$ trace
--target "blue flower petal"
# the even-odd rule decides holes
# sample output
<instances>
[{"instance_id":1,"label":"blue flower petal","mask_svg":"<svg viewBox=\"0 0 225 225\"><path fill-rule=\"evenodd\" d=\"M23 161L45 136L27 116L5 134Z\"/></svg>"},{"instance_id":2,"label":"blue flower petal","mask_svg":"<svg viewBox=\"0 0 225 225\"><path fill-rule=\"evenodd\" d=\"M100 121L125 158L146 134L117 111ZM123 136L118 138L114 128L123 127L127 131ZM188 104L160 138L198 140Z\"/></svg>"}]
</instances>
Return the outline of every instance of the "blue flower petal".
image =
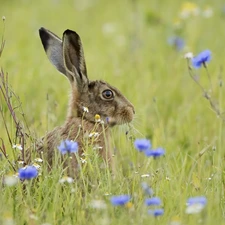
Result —
<instances>
[{"instance_id":1,"label":"blue flower petal","mask_svg":"<svg viewBox=\"0 0 225 225\"><path fill-rule=\"evenodd\" d=\"M131 195L120 195L116 196L112 196L111 199L111 203L115 206L119 206L124 205L128 202L129 202L131 197L129 196Z\"/></svg>"},{"instance_id":2,"label":"blue flower petal","mask_svg":"<svg viewBox=\"0 0 225 225\"><path fill-rule=\"evenodd\" d=\"M58 147L57 147L59 151L63 154L70 153L74 153L78 152L78 143L73 141L71 141L67 139L65 140L63 140Z\"/></svg>"},{"instance_id":3,"label":"blue flower petal","mask_svg":"<svg viewBox=\"0 0 225 225\"><path fill-rule=\"evenodd\" d=\"M200 53L192 59L192 63L193 67L197 69L201 67L203 64L203 66L207 63L211 61L211 52L210 50L206 50Z\"/></svg>"},{"instance_id":4,"label":"blue flower petal","mask_svg":"<svg viewBox=\"0 0 225 225\"><path fill-rule=\"evenodd\" d=\"M155 217L160 216L164 214L164 209L156 209L152 210L153 209L149 210L148 209L148 214L155 216Z\"/></svg>"},{"instance_id":5,"label":"blue flower petal","mask_svg":"<svg viewBox=\"0 0 225 225\"><path fill-rule=\"evenodd\" d=\"M202 196L198 196L196 197L192 197L187 200L187 205L199 204L206 205L207 201L206 197Z\"/></svg>"},{"instance_id":6,"label":"blue flower petal","mask_svg":"<svg viewBox=\"0 0 225 225\"><path fill-rule=\"evenodd\" d=\"M159 147L160 148L152 149L145 151L145 155L149 157L151 157L151 156L155 158L161 156L165 154L165 150L163 148Z\"/></svg>"},{"instance_id":7,"label":"blue flower petal","mask_svg":"<svg viewBox=\"0 0 225 225\"><path fill-rule=\"evenodd\" d=\"M139 152L145 151L151 148L151 144L150 140L146 139L136 139L134 143L135 148L139 151L141 151Z\"/></svg>"},{"instance_id":8,"label":"blue flower petal","mask_svg":"<svg viewBox=\"0 0 225 225\"><path fill-rule=\"evenodd\" d=\"M148 206L153 205L160 205L161 203L161 199L157 197L151 197L153 198L149 198L145 200L145 204Z\"/></svg>"},{"instance_id":9,"label":"blue flower petal","mask_svg":"<svg viewBox=\"0 0 225 225\"><path fill-rule=\"evenodd\" d=\"M20 179L24 180L25 179L30 179L34 178L38 175L38 171L36 167L32 166L27 166L23 168L21 168L19 169L18 174L20 175L18 175Z\"/></svg>"}]
</instances>

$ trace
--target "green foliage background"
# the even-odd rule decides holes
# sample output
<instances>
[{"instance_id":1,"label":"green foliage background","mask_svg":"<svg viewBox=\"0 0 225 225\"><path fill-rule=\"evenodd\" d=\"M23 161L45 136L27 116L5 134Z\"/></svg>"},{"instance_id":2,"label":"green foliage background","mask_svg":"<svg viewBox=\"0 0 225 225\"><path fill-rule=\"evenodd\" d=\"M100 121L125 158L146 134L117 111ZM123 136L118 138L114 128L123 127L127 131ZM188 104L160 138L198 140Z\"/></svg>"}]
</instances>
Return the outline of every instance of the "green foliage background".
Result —
<instances>
[{"instance_id":1,"label":"green foliage background","mask_svg":"<svg viewBox=\"0 0 225 225\"><path fill-rule=\"evenodd\" d=\"M66 184L63 188L58 182L62 174L62 169L55 167L51 176L44 170L39 182L35 181L33 185L27 184L25 194L21 183L14 187L1 187L0 202L6 206L0 209L0 220L3 224L6 218L13 218L16 224L147 224L155 222L155 224L171 224L175 217L182 224L224 224L224 123L214 112L198 87L189 76L184 53L191 51L196 54L205 49L212 50L212 60L208 67L213 84L212 95L222 112L225 106L223 83L224 77L223 69L225 52L224 47L225 31L224 27L225 15L223 11L224 3L219 0L210 3L214 13L211 17L193 16L181 22L181 28L176 29L174 23L179 14L183 1L175 1L117 0L113 1L93 0L72 0L6 1L0 0L0 16L6 16L4 38L6 42L0 65L9 76L9 81L14 91L20 98L28 124L35 136L40 137L57 125L62 124L65 118L70 87L65 77L61 76L49 62L39 40L38 29L42 26L61 36L64 30L71 29L79 33L82 39L90 80L102 79L119 88L122 92L135 106L136 116L129 134L134 138L150 138L154 147L161 146L166 149L165 157L153 162L134 150L132 142L125 134L127 126L113 128L113 144L118 151L114 158L117 166L115 177L111 177L110 172L100 170L96 173L91 169L98 166L96 160L84 172L89 175L83 180L74 183L75 192L70 194L71 186ZM147 210L143 203L144 196L141 187L143 181L147 182L154 190L156 195L162 198L165 215L156 220L147 214ZM207 196L208 204L202 215L185 215L185 202L189 196ZM114 195L121 194L132 194L133 209L113 208L106 193ZM186 48L178 53L166 40L177 33L186 41ZM15 129L12 124L12 120L2 98L0 98L7 124L10 128L11 136L15 137ZM108 209L100 210L89 208L90 202L94 199L105 200ZM4 141L11 157L13 151L7 141L7 137L1 117L0 122L0 136ZM208 87L207 77L203 68L197 71L201 83ZM12 172L4 159L0 163L1 167L1 176ZM202 9L207 6L205 1L194 1ZM4 25L2 21L0 25L0 34L3 34ZM142 178L142 174L150 174L150 177ZM36 215L35 219L29 215ZM203 150L203 155L198 157Z\"/></svg>"}]
</instances>

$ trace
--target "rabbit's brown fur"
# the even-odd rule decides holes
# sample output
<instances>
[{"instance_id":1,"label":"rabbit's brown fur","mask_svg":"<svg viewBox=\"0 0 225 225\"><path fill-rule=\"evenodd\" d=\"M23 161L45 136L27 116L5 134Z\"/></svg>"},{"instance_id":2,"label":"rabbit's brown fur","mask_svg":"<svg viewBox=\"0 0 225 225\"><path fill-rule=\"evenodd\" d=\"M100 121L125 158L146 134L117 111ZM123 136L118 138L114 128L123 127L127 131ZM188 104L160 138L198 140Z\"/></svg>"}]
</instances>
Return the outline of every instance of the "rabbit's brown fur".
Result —
<instances>
[{"instance_id":1,"label":"rabbit's brown fur","mask_svg":"<svg viewBox=\"0 0 225 225\"><path fill-rule=\"evenodd\" d=\"M128 123L132 121L134 113L134 107L120 92L120 91L105 82L100 80L94 81L88 81L87 73L81 41L79 36L76 32L69 30L64 31L62 40L54 34L44 28L39 29L41 41L48 57L54 66L69 79L72 88L67 117L64 125L57 127L46 135L36 147L37 152L42 153L47 160L50 166L51 166L55 150L62 140L68 139L77 141L79 145L79 154L81 154L86 146L88 137L92 131L97 132L99 135L92 144L92 146L98 148L100 153L105 161L111 161L111 157L112 155L109 146L109 127L125 123ZM101 123L95 121L95 116L96 114L100 115ZM76 168L76 160L73 155L73 167ZM84 107L88 108L88 112L84 112Z\"/></svg>"}]
</instances>

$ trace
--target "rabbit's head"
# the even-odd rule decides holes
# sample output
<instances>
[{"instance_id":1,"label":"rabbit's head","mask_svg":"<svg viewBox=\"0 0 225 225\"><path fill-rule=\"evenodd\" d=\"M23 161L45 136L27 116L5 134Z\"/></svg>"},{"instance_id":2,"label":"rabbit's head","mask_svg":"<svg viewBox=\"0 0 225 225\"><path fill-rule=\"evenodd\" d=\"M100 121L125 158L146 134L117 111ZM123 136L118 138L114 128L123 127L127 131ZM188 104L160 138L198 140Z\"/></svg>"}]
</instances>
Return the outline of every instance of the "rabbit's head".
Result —
<instances>
[{"instance_id":1,"label":"rabbit's head","mask_svg":"<svg viewBox=\"0 0 225 225\"><path fill-rule=\"evenodd\" d=\"M62 40L53 33L44 28L40 28L39 32L41 40L47 55L52 64L63 74L69 79L72 87L71 100L68 116L69 118L78 117L82 117L91 122L95 122L95 115L98 114L103 121L111 126L131 122L134 115L134 106L123 96L119 90L105 82L100 80L93 81L89 81L87 74L87 71L84 56L82 45L79 35L75 32L67 29L63 34Z\"/></svg>"}]
</instances>

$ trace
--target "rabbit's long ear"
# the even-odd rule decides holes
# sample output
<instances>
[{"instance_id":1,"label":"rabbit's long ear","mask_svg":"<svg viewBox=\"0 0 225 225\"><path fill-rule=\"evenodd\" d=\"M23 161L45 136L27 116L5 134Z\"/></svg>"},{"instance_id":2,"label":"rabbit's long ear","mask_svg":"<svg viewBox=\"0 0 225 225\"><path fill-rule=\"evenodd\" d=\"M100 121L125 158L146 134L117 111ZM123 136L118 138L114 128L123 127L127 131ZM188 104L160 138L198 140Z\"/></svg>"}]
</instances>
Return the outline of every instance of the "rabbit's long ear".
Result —
<instances>
[{"instance_id":1,"label":"rabbit's long ear","mask_svg":"<svg viewBox=\"0 0 225 225\"><path fill-rule=\"evenodd\" d=\"M63 55L65 68L66 68L69 74L73 75L79 88L84 88L88 83L87 71L85 61L83 49L80 37L79 36L76 32L70 30L66 30L63 34Z\"/></svg>"},{"instance_id":2,"label":"rabbit's long ear","mask_svg":"<svg viewBox=\"0 0 225 225\"><path fill-rule=\"evenodd\" d=\"M63 46L62 41L60 38L50 31L42 27L42 28L39 29L39 34L45 51L50 61L57 69L60 72L69 78L69 80L73 79L73 77L67 73L67 71L64 65L63 54Z\"/></svg>"}]
</instances>

